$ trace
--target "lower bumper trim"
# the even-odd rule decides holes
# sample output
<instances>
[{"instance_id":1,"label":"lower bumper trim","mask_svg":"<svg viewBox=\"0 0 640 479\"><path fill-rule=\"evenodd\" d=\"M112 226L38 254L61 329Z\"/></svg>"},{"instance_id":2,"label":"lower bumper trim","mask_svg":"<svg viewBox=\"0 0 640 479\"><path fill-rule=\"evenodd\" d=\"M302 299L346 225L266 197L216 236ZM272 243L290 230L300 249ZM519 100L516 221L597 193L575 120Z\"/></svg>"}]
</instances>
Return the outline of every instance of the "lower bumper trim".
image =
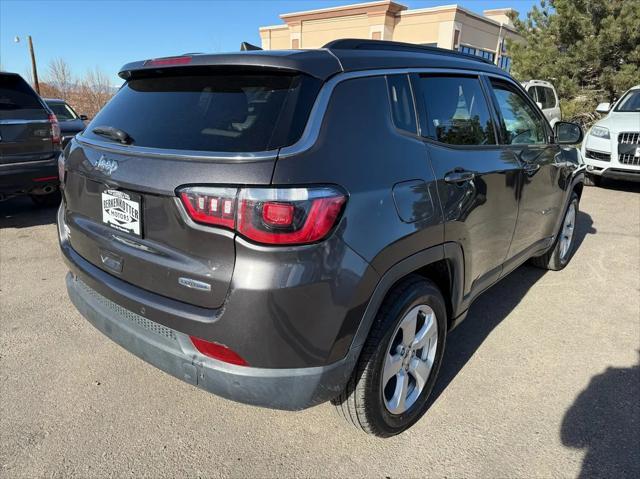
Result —
<instances>
[{"instance_id":1,"label":"lower bumper trim","mask_svg":"<svg viewBox=\"0 0 640 479\"><path fill-rule=\"evenodd\" d=\"M285 369L270 369L235 366L203 356L192 345L187 335L161 325L125 309L106 298L69 273L66 280L69 297L77 309L92 325L119 345L147 362L180 379L222 397L243 403L282 410L301 410L332 399L341 392L349 378L356 360L350 355L338 362L322 367Z\"/></svg>"}]
</instances>

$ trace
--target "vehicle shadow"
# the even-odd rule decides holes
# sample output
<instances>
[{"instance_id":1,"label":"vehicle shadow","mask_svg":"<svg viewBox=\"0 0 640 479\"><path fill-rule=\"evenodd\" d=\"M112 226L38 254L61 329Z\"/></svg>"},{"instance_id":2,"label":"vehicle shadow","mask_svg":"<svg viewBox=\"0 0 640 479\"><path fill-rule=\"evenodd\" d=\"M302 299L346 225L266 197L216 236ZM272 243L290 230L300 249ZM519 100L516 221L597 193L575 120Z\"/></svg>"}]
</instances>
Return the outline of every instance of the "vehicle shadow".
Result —
<instances>
[{"instance_id":1,"label":"vehicle shadow","mask_svg":"<svg viewBox=\"0 0 640 479\"><path fill-rule=\"evenodd\" d=\"M600 188L613 190L625 192L640 192L640 182L626 181L607 179L603 178L600 184Z\"/></svg>"},{"instance_id":2,"label":"vehicle shadow","mask_svg":"<svg viewBox=\"0 0 640 479\"><path fill-rule=\"evenodd\" d=\"M34 205L28 197L20 197L0 202L0 229L7 228L23 228L42 225L51 224L56 222L57 207L39 207Z\"/></svg>"},{"instance_id":3,"label":"vehicle shadow","mask_svg":"<svg viewBox=\"0 0 640 479\"><path fill-rule=\"evenodd\" d=\"M546 271L529 265L525 265L518 268L481 295L472 305L465 321L448 335L442 366L430 398L430 404L434 403L451 382L464 367L491 332L513 311L534 284L544 275ZM579 211L576 223L576 243L574 254L578 253L580 246L587 235L596 233L591 216L585 212Z\"/></svg>"},{"instance_id":4,"label":"vehicle shadow","mask_svg":"<svg viewBox=\"0 0 640 479\"><path fill-rule=\"evenodd\" d=\"M579 478L640 477L640 364L626 368L618 368L610 367L600 374L593 377L588 385L577 397L565 414L561 427L560 436L563 445L573 448L586 450Z\"/></svg>"}]
</instances>

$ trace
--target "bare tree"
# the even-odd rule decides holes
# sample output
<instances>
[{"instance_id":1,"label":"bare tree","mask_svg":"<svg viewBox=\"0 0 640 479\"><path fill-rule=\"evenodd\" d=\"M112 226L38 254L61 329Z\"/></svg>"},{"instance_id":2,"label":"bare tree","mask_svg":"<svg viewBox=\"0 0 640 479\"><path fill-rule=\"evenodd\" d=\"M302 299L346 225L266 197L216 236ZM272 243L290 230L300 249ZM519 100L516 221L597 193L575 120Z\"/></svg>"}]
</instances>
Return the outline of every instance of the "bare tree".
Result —
<instances>
[{"instance_id":1,"label":"bare tree","mask_svg":"<svg viewBox=\"0 0 640 479\"><path fill-rule=\"evenodd\" d=\"M63 99L68 99L70 95L76 88L71 69L67 62L61 58L53 59L49 64L48 71L48 82L59 91Z\"/></svg>"},{"instance_id":2,"label":"bare tree","mask_svg":"<svg viewBox=\"0 0 640 479\"><path fill-rule=\"evenodd\" d=\"M91 70L88 70L85 76L81 81L78 89L79 95L82 99L83 103L83 110L89 117L93 117L106 103L113 95L111 86L108 77L103 71L97 67Z\"/></svg>"}]
</instances>

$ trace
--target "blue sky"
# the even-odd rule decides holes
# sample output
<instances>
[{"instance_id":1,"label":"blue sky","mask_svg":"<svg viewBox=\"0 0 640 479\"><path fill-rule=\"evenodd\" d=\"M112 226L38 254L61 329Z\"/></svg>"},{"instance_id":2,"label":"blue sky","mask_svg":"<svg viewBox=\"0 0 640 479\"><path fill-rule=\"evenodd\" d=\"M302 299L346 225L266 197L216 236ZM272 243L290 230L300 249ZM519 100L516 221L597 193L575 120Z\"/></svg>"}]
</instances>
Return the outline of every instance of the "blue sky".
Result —
<instances>
[{"instance_id":1,"label":"blue sky","mask_svg":"<svg viewBox=\"0 0 640 479\"><path fill-rule=\"evenodd\" d=\"M288 0L168 1L134 0L128 1L78 0L72 1L0 0L0 64L2 69L26 75L30 69L26 38L28 34L32 35L36 52L39 76L46 78L47 65L53 58L62 58L68 62L74 74L81 75L88 69L98 66L113 79L114 86L120 83L116 73L122 65L130 61L193 52L212 52L237 51L241 42L245 41L260 45L258 26L280 24L279 15L283 13L356 3L358 0ZM411 8L419 8L457 3L476 12L491 8L514 7L523 17L537 0L440 0L397 0ZM13 43L16 35L20 36L21 43Z\"/></svg>"}]
</instances>

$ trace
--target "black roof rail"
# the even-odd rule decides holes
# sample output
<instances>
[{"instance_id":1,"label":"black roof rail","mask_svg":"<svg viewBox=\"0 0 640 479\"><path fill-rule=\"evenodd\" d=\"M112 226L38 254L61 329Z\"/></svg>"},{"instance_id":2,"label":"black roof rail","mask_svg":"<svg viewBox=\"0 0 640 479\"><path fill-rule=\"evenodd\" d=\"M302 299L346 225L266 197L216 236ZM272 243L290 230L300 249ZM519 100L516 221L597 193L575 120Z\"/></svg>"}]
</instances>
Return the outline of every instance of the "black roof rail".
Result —
<instances>
[{"instance_id":1,"label":"black roof rail","mask_svg":"<svg viewBox=\"0 0 640 479\"><path fill-rule=\"evenodd\" d=\"M381 50L400 51L435 54L451 56L457 56L493 65L495 64L490 60L474 55L437 47L400 42L381 40L357 39L342 39L334 40L324 45L323 48L331 50Z\"/></svg>"}]
</instances>

